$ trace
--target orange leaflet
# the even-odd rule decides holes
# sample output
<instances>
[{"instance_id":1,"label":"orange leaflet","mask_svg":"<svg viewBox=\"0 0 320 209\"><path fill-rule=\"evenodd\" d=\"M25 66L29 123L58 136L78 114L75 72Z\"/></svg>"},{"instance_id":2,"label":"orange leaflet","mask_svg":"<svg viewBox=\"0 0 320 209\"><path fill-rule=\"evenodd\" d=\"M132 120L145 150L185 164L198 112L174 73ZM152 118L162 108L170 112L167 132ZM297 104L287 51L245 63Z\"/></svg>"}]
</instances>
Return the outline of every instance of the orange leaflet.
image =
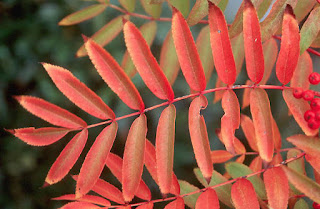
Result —
<instances>
[{"instance_id":1,"label":"orange leaflet","mask_svg":"<svg viewBox=\"0 0 320 209\"><path fill-rule=\"evenodd\" d=\"M158 181L161 193L165 195L169 193L172 185L173 166L174 150L175 128L176 110L175 105L171 104L163 110L159 119L156 136L156 153L157 173Z\"/></svg>"},{"instance_id":2,"label":"orange leaflet","mask_svg":"<svg viewBox=\"0 0 320 209\"><path fill-rule=\"evenodd\" d=\"M40 118L54 125L55 125L67 128L75 129L82 128L87 126L86 122L82 120L82 119L66 110L46 101L42 99L30 96L16 96L15 99L27 110L31 113Z\"/></svg>"},{"instance_id":3,"label":"orange leaflet","mask_svg":"<svg viewBox=\"0 0 320 209\"><path fill-rule=\"evenodd\" d=\"M152 143L148 140L146 140L146 141L145 162L144 162L147 169L154 180L159 185L157 173L156 156L156 150ZM172 184L170 192L171 194L178 195L180 194L180 187L176 176L173 172L172 179Z\"/></svg>"},{"instance_id":4,"label":"orange leaflet","mask_svg":"<svg viewBox=\"0 0 320 209\"><path fill-rule=\"evenodd\" d=\"M172 33L175 46L177 54L183 74L187 82L192 90L197 91L203 91L206 87L206 83L205 76L199 55L193 38L189 27L186 21L182 15L177 9L173 8L172 27Z\"/></svg>"},{"instance_id":5,"label":"orange leaflet","mask_svg":"<svg viewBox=\"0 0 320 209\"><path fill-rule=\"evenodd\" d=\"M233 90L228 90L223 94L222 101L222 107L225 113L221 119L221 136L226 148L231 154L235 154L234 142L234 138L235 130L239 128L240 124L240 106L236 95Z\"/></svg>"},{"instance_id":6,"label":"orange leaflet","mask_svg":"<svg viewBox=\"0 0 320 209\"><path fill-rule=\"evenodd\" d=\"M165 99L170 101L174 99L174 94L170 84L161 69L154 56L153 56L149 47L141 33L131 22L127 21L124 25L124 32L125 42L129 53L140 75L147 86L157 97L161 99Z\"/></svg>"},{"instance_id":7,"label":"orange leaflet","mask_svg":"<svg viewBox=\"0 0 320 209\"><path fill-rule=\"evenodd\" d=\"M229 160L234 156L227 151L223 150L213 150L215 151L211 151L211 157L212 163L223 163Z\"/></svg>"},{"instance_id":8,"label":"orange leaflet","mask_svg":"<svg viewBox=\"0 0 320 209\"><path fill-rule=\"evenodd\" d=\"M285 173L284 172L281 167L275 167L270 169L269 169L263 174L265 186L266 188L268 200L268 204L271 208L276 209L280 209L287 208L289 196L289 187L288 180Z\"/></svg>"},{"instance_id":9,"label":"orange leaflet","mask_svg":"<svg viewBox=\"0 0 320 209\"><path fill-rule=\"evenodd\" d=\"M297 135L291 136L287 138L287 140L296 146L304 151L308 154L315 156L319 156L320 152L320 143L319 138L311 136L308 136L299 134Z\"/></svg>"},{"instance_id":10,"label":"orange leaflet","mask_svg":"<svg viewBox=\"0 0 320 209\"><path fill-rule=\"evenodd\" d=\"M212 51L214 62L219 78L226 84L231 85L235 82L236 78L236 68L234 58L228 33L228 30L225 18L223 12L213 3L209 2L209 16L208 16L210 31L210 39Z\"/></svg>"},{"instance_id":11,"label":"orange leaflet","mask_svg":"<svg viewBox=\"0 0 320 209\"><path fill-rule=\"evenodd\" d=\"M141 114L132 124L129 131L124 151L123 159L122 178L122 190L124 199L126 202L130 202L134 196L138 187L140 183L143 170L145 150L146 139L147 127L147 119L145 115Z\"/></svg>"},{"instance_id":12,"label":"orange leaflet","mask_svg":"<svg viewBox=\"0 0 320 209\"><path fill-rule=\"evenodd\" d=\"M185 207L184 201L183 198L179 197L177 199L173 201L166 205L164 209L184 209Z\"/></svg>"},{"instance_id":13,"label":"orange leaflet","mask_svg":"<svg viewBox=\"0 0 320 209\"><path fill-rule=\"evenodd\" d=\"M102 130L102 131L98 136L87 154L80 170L77 182L76 189L76 197L78 198L88 193L95 184L99 177L104 167L107 158L115 139L118 127L117 122L114 122Z\"/></svg>"},{"instance_id":14,"label":"orange leaflet","mask_svg":"<svg viewBox=\"0 0 320 209\"><path fill-rule=\"evenodd\" d=\"M299 56L298 62L295 70L294 71L292 78L290 82L290 86L293 87L299 87L305 89L309 89L310 85L310 83L305 81L309 81L308 80L309 75L313 72L313 65L312 60L308 52L306 50L304 53Z\"/></svg>"},{"instance_id":15,"label":"orange leaflet","mask_svg":"<svg viewBox=\"0 0 320 209\"><path fill-rule=\"evenodd\" d=\"M231 189L231 195L234 206L238 209L258 209L260 208L256 193L255 192L253 187L250 181L242 178L243 179L240 179L234 183Z\"/></svg>"},{"instance_id":16,"label":"orange leaflet","mask_svg":"<svg viewBox=\"0 0 320 209\"><path fill-rule=\"evenodd\" d=\"M53 184L58 182L67 175L70 170L78 159L86 143L88 136L88 130L84 129L73 137L73 139L67 144L54 163L51 167L49 171L45 180L48 184Z\"/></svg>"},{"instance_id":17,"label":"orange leaflet","mask_svg":"<svg viewBox=\"0 0 320 209\"><path fill-rule=\"evenodd\" d=\"M37 146L44 146L49 145L57 141L66 135L70 130L63 128L48 127L40 128L29 127L27 128L22 128L18 129L8 130L7 131L13 134L20 139L30 145Z\"/></svg>"},{"instance_id":18,"label":"orange leaflet","mask_svg":"<svg viewBox=\"0 0 320 209\"><path fill-rule=\"evenodd\" d=\"M310 165L312 166L315 171L314 173L319 173L320 171L320 166L319 161L320 163L319 159L320 161L319 155L316 156L307 154L306 153L305 158Z\"/></svg>"},{"instance_id":19,"label":"orange leaflet","mask_svg":"<svg viewBox=\"0 0 320 209\"><path fill-rule=\"evenodd\" d=\"M219 201L218 197L214 189L209 188L199 196L196 203L195 209L218 209L220 208Z\"/></svg>"},{"instance_id":20,"label":"orange leaflet","mask_svg":"<svg viewBox=\"0 0 320 209\"><path fill-rule=\"evenodd\" d=\"M79 107L88 113L98 118L103 119L114 119L115 115L111 109L104 103L102 99L84 84L77 79L71 72L61 67L45 63L41 63L59 90L71 101Z\"/></svg>"},{"instance_id":21,"label":"orange leaflet","mask_svg":"<svg viewBox=\"0 0 320 209\"><path fill-rule=\"evenodd\" d=\"M251 162L249 168L254 172L260 171L262 168L262 160L260 156L258 156L254 158Z\"/></svg>"},{"instance_id":22,"label":"orange leaflet","mask_svg":"<svg viewBox=\"0 0 320 209\"><path fill-rule=\"evenodd\" d=\"M291 6L287 5L284 15L283 19L282 28L282 34L280 50L277 61L276 66L276 73L278 80L284 85L288 83L291 79L294 71L297 65L298 60L300 52L300 46L299 44L300 40L299 27Z\"/></svg>"},{"instance_id":23,"label":"orange leaflet","mask_svg":"<svg viewBox=\"0 0 320 209\"><path fill-rule=\"evenodd\" d=\"M256 139L254 126L252 120L247 116L243 114L242 113L240 118L241 122L241 127L248 142L250 147L255 151L258 151L257 143Z\"/></svg>"},{"instance_id":24,"label":"orange leaflet","mask_svg":"<svg viewBox=\"0 0 320 209\"><path fill-rule=\"evenodd\" d=\"M248 77L249 75L250 80L257 84L261 81L264 73L264 60L261 39L260 26L258 17L255 8L250 0L245 0L245 6L243 14L243 31L244 41L245 55Z\"/></svg>"},{"instance_id":25,"label":"orange leaflet","mask_svg":"<svg viewBox=\"0 0 320 209\"><path fill-rule=\"evenodd\" d=\"M75 195L76 194L67 194L59 197L53 198L51 199L54 200L71 200L75 201L91 203L100 205L105 206L111 206L110 202L104 198L98 196L90 195L86 195L80 198L76 198Z\"/></svg>"},{"instance_id":26,"label":"orange leaflet","mask_svg":"<svg viewBox=\"0 0 320 209\"><path fill-rule=\"evenodd\" d=\"M191 103L189 110L189 128L190 136L197 163L204 177L208 183L210 182L213 170L213 165L211 159L211 154L210 147L207 130L204 118L200 113L201 109L205 109L208 103L206 96L201 95L194 99Z\"/></svg>"},{"instance_id":27,"label":"orange leaflet","mask_svg":"<svg viewBox=\"0 0 320 209\"><path fill-rule=\"evenodd\" d=\"M97 209L101 208L91 203L83 202L72 202L70 203L69 203L60 208L61 209L73 209L77 208L86 209Z\"/></svg>"},{"instance_id":28,"label":"orange leaflet","mask_svg":"<svg viewBox=\"0 0 320 209\"><path fill-rule=\"evenodd\" d=\"M135 208L138 209L153 209L154 204L151 202L150 203L144 204L137 207Z\"/></svg>"},{"instance_id":29,"label":"orange leaflet","mask_svg":"<svg viewBox=\"0 0 320 209\"><path fill-rule=\"evenodd\" d=\"M90 39L88 39L85 44L88 54L92 62L100 75L103 79L114 92L118 95L121 100L131 108L137 110L143 110L145 106L140 95L138 91L132 82L119 65L114 59L107 51Z\"/></svg>"},{"instance_id":30,"label":"orange leaflet","mask_svg":"<svg viewBox=\"0 0 320 209\"><path fill-rule=\"evenodd\" d=\"M98 179L96 183L92 188L91 190L100 195L110 200L119 204L125 204L121 191L117 188L111 184L101 179ZM73 176L73 179L76 180L78 179L78 176Z\"/></svg>"},{"instance_id":31,"label":"orange leaflet","mask_svg":"<svg viewBox=\"0 0 320 209\"><path fill-rule=\"evenodd\" d=\"M273 155L274 148L273 133L273 129L272 118L269 99L267 93L262 89L256 88L251 90L250 97L250 110L252 115L256 138L258 150L259 150L259 154L263 161L267 162L271 162Z\"/></svg>"},{"instance_id":32,"label":"orange leaflet","mask_svg":"<svg viewBox=\"0 0 320 209\"><path fill-rule=\"evenodd\" d=\"M274 118L273 117L272 115L272 122L273 130L273 134L274 146L275 150L280 150L282 145L282 140L278 126Z\"/></svg>"},{"instance_id":33,"label":"orange leaflet","mask_svg":"<svg viewBox=\"0 0 320 209\"><path fill-rule=\"evenodd\" d=\"M106 165L110 170L112 173L119 181L121 184L122 178L122 171L123 159L118 156L110 152L106 161ZM136 192L135 195L136 196L142 199L147 200L151 200L151 193L148 187L142 179L141 179L140 183Z\"/></svg>"}]
</instances>

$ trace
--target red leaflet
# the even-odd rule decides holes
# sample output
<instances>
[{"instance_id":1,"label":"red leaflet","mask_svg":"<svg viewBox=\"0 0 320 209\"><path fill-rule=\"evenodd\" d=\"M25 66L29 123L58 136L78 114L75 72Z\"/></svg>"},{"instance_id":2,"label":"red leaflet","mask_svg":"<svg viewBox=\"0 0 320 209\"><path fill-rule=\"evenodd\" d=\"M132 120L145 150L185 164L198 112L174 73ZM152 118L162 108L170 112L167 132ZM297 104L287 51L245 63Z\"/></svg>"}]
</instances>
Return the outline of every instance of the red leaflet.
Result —
<instances>
[{"instance_id":1,"label":"red leaflet","mask_svg":"<svg viewBox=\"0 0 320 209\"><path fill-rule=\"evenodd\" d=\"M125 204L121 191L117 188L111 184L101 179L98 179L96 183L91 190L100 195L114 202L121 204ZM76 181L78 178L78 176L73 176L73 177Z\"/></svg>"},{"instance_id":2,"label":"red leaflet","mask_svg":"<svg viewBox=\"0 0 320 209\"><path fill-rule=\"evenodd\" d=\"M298 60L300 52L300 46L299 44L300 40L299 27L294 14L291 6L287 5L284 15L283 19L282 28L282 34L280 51L278 57L276 65L276 75L280 82L284 85L288 83L291 79L294 71L297 65Z\"/></svg>"},{"instance_id":3,"label":"red leaflet","mask_svg":"<svg viewBox=\"0 0 320 209\"><path fill-rule=\"evenodd\" d=\"M137 207L135 208L138 209L153 209L154 204L151 202L150 203L144 204Z\"/></svg>"},{"instance_id":4,"label":"red leaflet","mask_svg":"<svg viewBox=\"0 0 320 209\"><path fill-rule=\"evenodd\" d=\"M258 209L260 208L256 193L250 181L246 179L240 179L234 183L231 189L231 195L234 206L238 209Z\"/></svg>"},{"instance_id":5,"label":"red leaflet","mask_svg":"<svg viewBox=\"0 0 320 209\"><path fill-rule=\"evenodd\" d=\"M176 110L175 105L171 104L165 109L164 109L160 117L157 129L156 138L156 151L157 173L158 181L160 189L162 194L166 194L170 193L170 190L172 186L173 165L174 151L175 127Z\"/></svg>"},{"instance_id":6,"label":"red leaflet","mask_svg":"<svg viewBox=\"0 0 320 209\"><path fill-rule=\"evenodd\" d=\"M91 60L100 75L103 79L114 92L118 95L121 100L131 108L137 110L143 110L145 106L140 95L138 91L132 82L119 65L109 53L104 49L93 41L89 39L85 44L86 49Z\"/></svg>"},{"instance_id":7,"label":"red leaflet","mask_svg":"<svg viewBox=\"0 0 320 209\"><path fill-rule=\"evenodd\" d=\"M145 115L141 114L132 124L129 131L126 143L123 157L122 180L122 190L124 199L126 202L130 202L134 196L135 193L140 183L143 169L144 161L146 139L147 127L147 119Z\"/></svg>"},{"instance_id":8,"label":"red leaflet","mask_svg":"<svg viewBox=\"0 0 320 209\"><path fill-rule=\"evenodd\" d=\"M85 202L72 202L70 203L69 203L60 208L61 209L81 209L79 208L84 209L96 209L101 208L93 204Z\"/></svg>"},{"instance_id":9,"label":"red leaflet","mask_svg":"<svg viewBox=\"0 0 320 209\"><path fill-rule=\"evenodd\" d=\"M320 168L319 159L320 161L319 155L316 156L307 154L306 153L305 158L310 165L312 166L315 171L314 173L318 173L320 172Z\"/></svg>"},{"instance_id":10,"label":"red leaflet","mask_svg":"<svg viewBox=\"0 0 320 209\"><path fill-rule=\"evenodd\" d=\"M253 149L254 151L258 151L257 143L256 139L254 126L252 120L247 116L243 114L241 114L241 127L248 142L252 150Z\"/></svg>"},{"instance_id":11,"label":"red leaflet","mask_svg":"<svg viewBox=\"0 0 320 209\"><path fill-rule=\"evenodd\" d=\"M45 180L48 184L53 184L58 182L67 175L70 170L73 166L79 157L84 147L88 137L88 130L84 129L73 137L73 139L67 144L54 163L50 169Z\"/></svg>"},{"instance_id":12,"label":"red leaflet","mask_svg":"<svg viewBox=\"0 0 320 209\"><path fill-rule=\"evenodd\" d=\"M204 118L200 113L201 109L205 109L208 103L206 97L201 95L194 99L191 103L189 110L189 128L190 136L197 163L205 179L209 183L211 179L213 168L211 158L211 154L209 141L208 137L207 130Z\"/></svg>"},{"instance_id":13,"label":"red leaflet","mask_svg":"<svg viewBox=\"0 0 320 209\"><path fill-rule=\"evenodd\" d=\"M140 75L145 83L148 87L157 97L161 99L165 99L170 101L174 99L174 94L170 84L165 76L156 60L152 54L150 49L148 45L143 37L141 33L132 23L128 21L124 25L124 32L125 42L129 53Z\"/></svg>"},{"instance_id":14,"label":"red leaflet","mask_svg":"<svg viewBox=\"0 0 320 209\"><path fill-rule=\"evenodd\" d=\"M199 196L196 203L195 209L218 209L220 208L219 201L218 197L214 189L209 188Z\"/></svg>"},{"instance_id":15,"label":"red leaflet","mask_svg":"<svg viewBox=\"0 0 320 209\"><path fill-rule=\"evenodd\" d=\"M31 113L40 118L54 125L61 126L67 128L75 129L82 128L87 126L86 122L82 120L82 119L66 110L46 101L42 99L30 96L16 96L17 101L27 110Z\"/></svg>"},{"instance_id":16,"label":"red leaflet","mask_svg":"<svg viewBox=\"0 0 320 209\"><path fill-rule=\"evenodd\" d=\"M245 0L245 7L243 13L243 33L244 37L245 55L247 70L248 75L251 81L252 81L256 84L260 82L263 76L264 72L264 60L261 39L260 26L258 17L255 8L250 0Z\"/></svg>"},{"instance_id":17,"label":"red leaflet","mask_svg":"<svg viewBox=\"0 0 320 209\"><path fill-rule=\"evenodd\" d=\"M177 54L182 71L185 78L191 89L195 91L201 91L205 90L206 86L205 76L204 73L200 58L189 27L187 23L181 13L177 9L173 8L172 27L172 34Z\"/></svg>"},{"instance_id":18,"label":"red leaflet","mask_svg":"<svg viewBox=\"0 0 320 209\"><path fill-rule=\"evenodd\" d=\"M267 93L262 89L257 88L251 90L250 97L250 108L253 120L253 123L255 128L255 132L259 154L262 159L267 162L271 162L273 155L274 148L273 133L272 117L271 112L269 99Z\"/></svg>"},{"instance_id":19,"label":"red leaflet","mask_svg":"<svg viewBox=\"0 0 320 209\"><path fill-rule=\"evenodd\" d=\"M90 195L86 195L80 198L76 198L75 195L76 194L66 194L68 195L59 196L61 197L52 198L52 200L69 200L83 202L91 203L100 205L105 206L109 206L111 205L109 201L101 197L97 196Z\"/></svg>"},{"instance_id":20,"label":"red leaflet","mask_svg":"<svg viewBox=\"0 0 320 209\"><path fill-rule=\"evenodd\" d=\"M262 160L260 156L258 156L254 158L251 162L249 168L254 172L260 171L262 168Z\"/></svg>"},{"instance_id":21,"label":"red leaflet","mask_svg":"<svg viewBox=\"0 0 320 209\"><path fill-rule=\"evenodd\" d=\"M275 120L274 119L272 115L272 122L273 132L273 136L274 146L275 150L280 150L282 145L282 140L278 126Z\"/></svg>"},{"instance_id":22,"label":"red leaflet","mask_svg":"<svg viewBox=\"0 0 320 209\"><path fill-rule=\"evenodd\" d=\"M167 206L163 209L184 209L185 207L185 206L183 198L178 197L177 199L173 201L166 205Z\"/></svg>"},{"instance_id":23,"label":"red leaflet","mask_svg":"<svg viewBox=\"0 0 320 209\"><path fill-rule=\"evenodd\" d=\"M313 69L312 59L307 51L304 52L304 53L299 56L298 62L295 70L294 71L292 78L290 82L290 86L293 87L299 87L303 89L309 89L310 85L310 83L305 81L308 81L308 78L311 73L312 73Z\"/></svg>"},{"instance_id":24,"label":"red leaflet","mask_svg":"<svg viewBox=\"0 0 320 209\"><path fill-rule=\"evenodd\" d=\"M264 181L266 188L268 200L268 205L273 209L280 209L287 208L289 196L289 187L288 180L285 173L284 172L281 167L273 167L275 168L268 169L264 174Z\"/></svg>"},{"instance_id":25,"label":"red leaflet","mask_svg":"<svg viewBox=\"0 0 320 209\"><path fill-rule=\"evenodd\" d=\"M215 151L211 151L211 157L212 163L223 163L229 160L234 156L227 151L223 150L213 150Z\"/></svg>"},{"instance_id":26,"label":"red leaflet","mask_svg":"<svg viewBox=\"0 0 320 209\"><path fill-rule=\"evenodd\" d=\"M215 66L219 77L225 84L231 85L235 82L236 78L236 68L234 58L228 33L228 30L225 18L223 12L214 4L209 1L209 15L208 17L210 29L210 39L213 57Z\"/></svg>"},{"instance_id":27,"label":"red leaflet","mask_svg":"<svg viewBox=\"0 0 320 209\"><path fill-rule=\"evenodd\" d=\"M157 171L156 158L156 150L152 143L148 140L146 140L146 144L145 161L145 165L149 172L152 177L157 184L159 184L158 181ZM172 179L172 184L170 192L171 194L178 195L180 194L180 189L179 185L178 180L175 174L173 172Z\"/></svg>"},{"instance_id":28,"label":"red leaflet","mask_svg":"<svg viewBox=\"0 0 320 209\"><path fill-rule=\"evenodd\" d=\"M71 72L61 67L45 63L43 63L43 67L44 67L55 84L58 88L65 96L79 107L88 113L98 118L103 119L111 119L115 118L113 111L102 101L103 100L84 84L77 79Z\"/></svg>"},{"instance_id":29,"label":"red leaflet","mask_svg":"<svg viewBox=\"0 0 320 209\"><path fill-rule=\"evenodd\" d=\"M122 171L123 159L118 156L110 152L106 161L106 164L112 173L119 181L121 184L122 178ZM141 180L139 186L135 194L135 196L145 200L151 200L151 193L148 187L142 179Z\"/></svg>"},{"instance_id":30,"label":"red leaflet","mask_svg":"<svg viewBox=\"0 0 320 209\"><path fill-rule=\"evenodd\" d=\"M98 136L88 152L84 161L81 168L78 178L76 188L76 197L78 198L84 195L89 192L92 187L94 186L100 175L104 167L107 158L115 139L118 127L117 122L113 122L108 126L102 130L102 131Z\"/></svg>"},{"instance_id":31,"label":"red leaflet","mask_svg":"<svg viewBox=\"0 0 320 209\"><path fill-rule=\"evenodd\" d=\"M39 128L37 129L33 127L27 127L29 128L24 128L9 130L7 131L13 134L20 139L30 145L37 146L44 146L49 145L57 141L66 135L70 130L63 128L47 127L43 128Z\"/></svg>"},{"instance_id":32,"label":"red leaflet","mask_svg":"<svg viewBox=\"0 0 320 209\"><path fill-rule=\"evenodd\" d=\"M310 136L307 136L299 134L300 135L294 135L287 138L287 140L296 146L304 151L308 154L315 156L319 156L320 152L320 143L319 138Z\"/></svg>"},{"instance_id":33,"label":"red leaflet","mask_svg":"<svg viewBox=\"0 0 320 209\"><path fill-rule=\"evenodd\" d=\"M228 90L223 94L222 101L222 107L225 113L221 119L221 136L226 148L231 154L235 154L234 145L234 138L235 130L239 128L240 124L240 106L236 95L233 90Z\"/></svg>"}]
</instances>

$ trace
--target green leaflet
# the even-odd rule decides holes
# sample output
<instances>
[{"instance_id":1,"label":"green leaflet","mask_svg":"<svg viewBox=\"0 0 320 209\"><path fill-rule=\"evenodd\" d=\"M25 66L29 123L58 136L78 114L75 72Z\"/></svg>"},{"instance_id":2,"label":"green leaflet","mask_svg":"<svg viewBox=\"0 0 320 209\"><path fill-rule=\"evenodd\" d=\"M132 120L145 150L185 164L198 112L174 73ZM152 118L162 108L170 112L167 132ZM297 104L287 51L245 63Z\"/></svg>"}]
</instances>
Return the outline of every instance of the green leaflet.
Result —
<instances>
[{"instance_id":1,"label":"green leaflet","mask_svg":"<svg viewBox=\"0 0 320 209\"><path fill-rule=\"evenodd\" d=\"M225 167L227 171L232 177L232 178L236 178L249 175L249 174L253 173L251 169L247 166L246 165L235 162L230 162L226 164ZM248 180L252 183L259 198L263 199L267 199L266 194L266 192L264 184L262 180L259 176L255 175L256 176L249 177Z\"/></svg>"},{"instance_id":2,"label":"green leaflet","mask_svg":"<svg viewBox=\"0 0 320 209\"><path fill-rule=\"evenodd\" d=\"M187 17L189 13L190 9L190 0L169 0L170 4L180 11L184 17Z\"/></svg>"},{"instance_id":3,"label":"green leaflet","mask_svg":"<svg viewBox=\"0 0 320 209\"><path fill-rule=\"evenodd\" d=\"M161 14L162 10L162 4L150 4L150 0L140 0L141 3L146 13L150 15L155 18L159 18ZM125 1L127 0L123 0Z\"/></svg>"},{"instance_id":4,"label":"green leaflet","mask_svg":"<svg viewBox=\"0 0 320 209\"><path fill-rule=\"evenodd\" d=\"M120 4L129 12L134 12L135 8L136 0L119 0Z\"/></svg>"},{"instance_id":5,"label":"green leaflet","mask_svg":"<svg viewBox=\"0 0 320 209\"><path fill-rule=\"evenodd\" d=\"M293 209L308 209L309 207L307 203L304 199L302 199L302 198L298 200L295 204Z\"/></svg>"},{"instance_id":6,"label":"green leaflet","mask_svg":"<svg viewBox=\"0 0 320 209\"><path fill-rule=\"evenodd\" d=\"M180 195L181 195L195 191L199 190L200 189L193 185L187 182L182 180L178 180L180 187ZM198 193L184 197L183 198L185 202L185 204L191 208L195 208L195 205L197 200L200 195L200 193Z\"/></svg>"},{"instance_id":7,"label":"green leaflet","mask_svg":"<svg viewBox=\"0 0 320 209\"><path fill-rule=\"evenodd\" d=\"M303 175L306 175L305 169L305 165L304 160L305 159L301 158L287 164L287 165L290 169L294 170L299 173ZM287 159L289 159L298 155L301 154L301 151L297 149L292 149L288 151L287 155ZM289 183L290 189L297 195L298 195L302 193L294 187L291 183Z\"/></svg>"}]
</instances>

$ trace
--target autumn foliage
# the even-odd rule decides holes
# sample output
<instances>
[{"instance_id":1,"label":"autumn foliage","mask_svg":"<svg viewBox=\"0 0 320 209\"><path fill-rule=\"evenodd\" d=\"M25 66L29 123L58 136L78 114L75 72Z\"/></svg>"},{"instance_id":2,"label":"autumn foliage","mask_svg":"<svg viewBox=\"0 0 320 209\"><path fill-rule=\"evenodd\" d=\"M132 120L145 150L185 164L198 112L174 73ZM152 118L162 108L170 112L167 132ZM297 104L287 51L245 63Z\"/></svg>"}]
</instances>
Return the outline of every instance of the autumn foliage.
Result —
<instances>
[{"instance_id":1,"label":"autumn foliage","mask_svg":"<svg viewBox=\"0 0 320 209\"><path fill-rule=\"evenodd\" d=\"M194 208L198 209L233 208L271 208L275 209L294 208L305 208L307 198L320 205L320 142L318 130L320 123L320 93L310 90L310 83L316 86L320 81L320 76L312 66L311 53L319 60L320 54L312 48L320 48L320 5L314 0L278 0L274 1L250 0L243 1L231 25L227 25L224 14L227 0L197 0L191 9L188 0L140 0L147 15L135 13L136 0L119 0L120 7L103 0L97 0L93 5L71 14L60 21L59 25L73 25L94 17L108 8L117 10L124 15L115 18L90 37L83 36L84 42L76 54L90 59L97 72L110 89L134 112L120 117L93 91L66 69L52 64L41 63L55 85L69 100L84 111L103 121L96 124L88 124L82 118L48 101L32 96L15 96L16 100L29 112L54 126L37 128L31 127L7 130L31 146L46 146L56 142L69 133L73 136L52 165L45 179L45 183L51 185L63 180L77 161L87 143L89 129L98 126L104 127L86 154L80 170L73 178L76 182L75 194L66 194L52 199L70 201L61 208L157 208L157 203L165 201L166 209ZM177 112L177 102L182 100L189 101L187 134L193 149L195 176L204 187L198 188L174 173L174 155L175 141ZM269 90L280 91L289 111L288 117L293 117L300 128L300 134L283 137L273 116L269 98ZM145 34L156 27L156 21L171 21L171 29L165 39L160 54L159 63L150 49L153 40ZM220 127L217 131L207 127L204 113L209 103L207 94L215 94L214 102L221 100L222 113ZM118 121L135 116L125 140L123 158L110 151L117 138ZM120 65L103 47L114 39L122 31L127 50ZM163 102L148 108L131 78L138 74L148 89ZM146 113L159 107L164 107L159 119L154 139L147 139L148 127L148 118ZM181 68L186 87L190 88L190 94L177 98L172 87ZM158 187L163 199L154 198L148 186L142 178L144 165ZM118 188L100 177L106 166L121 184L123 188ZM209 133L217 136L226 148L220 151L210 145ZM245 59L246 83L235 85ZM216 88L206 89L214 68L217 75ZM129 17L135 17L150 20L138 29ZM172 17L161 17L161 7L167 3L172 12ZM197 38L193 37L190 26L201 24L202 28ZM273 72L277 79L270 85L265 85ZM306 164L311 165L314 175L306 174L305 170ZM215 170L215 164L224 163L224 172ZM239 140L238 129L243 132L244 138ZM292 146L282 147L284 141Z\"/></svg>"}]
</instances>

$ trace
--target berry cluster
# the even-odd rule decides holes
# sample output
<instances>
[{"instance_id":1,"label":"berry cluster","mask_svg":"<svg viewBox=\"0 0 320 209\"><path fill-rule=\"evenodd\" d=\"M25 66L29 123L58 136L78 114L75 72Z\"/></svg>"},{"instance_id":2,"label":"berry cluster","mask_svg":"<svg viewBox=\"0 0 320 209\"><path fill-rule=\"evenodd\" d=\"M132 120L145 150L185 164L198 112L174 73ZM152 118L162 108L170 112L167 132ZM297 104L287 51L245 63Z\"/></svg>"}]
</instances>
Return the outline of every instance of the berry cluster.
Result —
<instances>
[{"instance_id":1,"label":"berry cluster","mask_svg":"<svg viewBox=\"0 0 320 209\"><path fill-rule=\"evenodd\" d=\"M312 129L318 129L320 126L320 98L315 98L315 94L314 91L310 90L304 90L301 88L295 88L293 91L293 96L298 99L303 99L306 101L310 101L310 105L311 109L306 111L304 115L304 119L308 122L308 126ZM309 81L312 85L316 85L320 83L320 74L316 72L314 72L309 75Z\"/></svg>"}]
</instances>

